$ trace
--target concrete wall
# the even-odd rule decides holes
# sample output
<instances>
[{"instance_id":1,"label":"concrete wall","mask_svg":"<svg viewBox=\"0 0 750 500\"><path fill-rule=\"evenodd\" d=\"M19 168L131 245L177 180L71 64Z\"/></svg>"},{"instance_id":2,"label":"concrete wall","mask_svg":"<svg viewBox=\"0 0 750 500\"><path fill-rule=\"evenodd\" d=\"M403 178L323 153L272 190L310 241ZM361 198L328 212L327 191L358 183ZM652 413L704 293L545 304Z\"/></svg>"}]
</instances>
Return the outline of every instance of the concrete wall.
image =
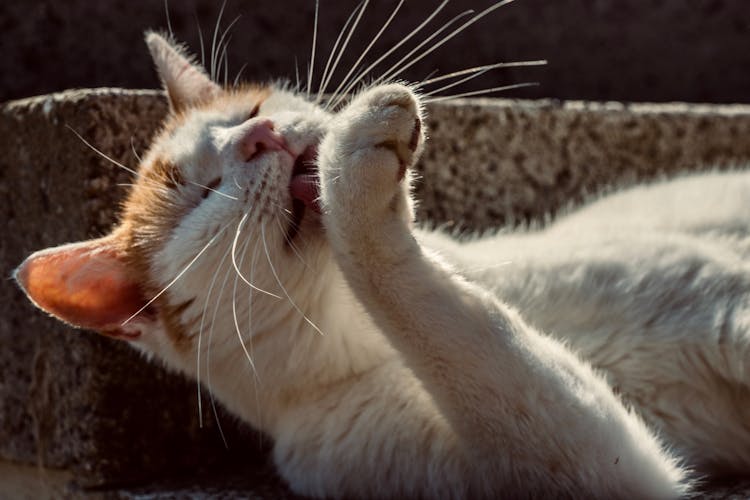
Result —
<instances>
[{"instance_id":1,"label":"concrete wall","mask_svg":"<svg viewBox=\"0 0 750 500\"><path fill-rule=\"evenodd\" d=\"M0 459L72 471L79 487L111 488L147 484L179 474L197 478L205 471L245 469L243 488L257 491L259 483L268 498L285 492L268 465L263 440L222 412L218 414L230 449L225 449L206 400L203 429L199 429L195 385L163 371L119 343L88 333L69 329L35 310L9 280L0 281ZM696 169L744 164L750 161L750 106L635 105L483 100L430 105L430 141L419 168L424 176L417 189L421 219L478 231L508 222L536 219L608 187ZM5 277L28 253L44 247L103 234L112 224L124 189L116 184L128 182L129 174L106 161L85 146L68 127L119 162L135 168L135 151L142 152L167 108L160 92L103 89L69 92L7 103L0 107L0 214L4 228L0 264Z\"/></svg>"},{"instance_id":2,"label":"concrete wall","mask_svg":"<svg viewBox=\"0 0 750 500\"><path fill-rule=\"evenodd\" d=\"M540 81L537 89L512 92L506 95L530 98L550 97L568 99L633 101L750 102L750 2L742 0L518 0L487 17L403 74L413 82L438 69L440 73L503 60L549 59L547 68L500 71L461 88L476 89L524 81ZM115 86L134 88L155 88L157 84L141 38L144 28L167 28L163 0L30 0L22 2L0 2L0 101L77 87ZM246 62L245 75L252 78L293 77L296 57L303 72L309 58L314 6L313 0L228 0L223 27L237 15L243 15L231 31L230 66L233 75ZM221 2L214 0L172 0L169 5L173 30L198 53L197 16L209 45ZM439 2L435 0L408 0L390 29L371 54L379 54L411 31ZM322 0L321 5L319 54L327 55L356 0ZM371 5L340 66L347 69L396 4L396 0L377 0ZM465 8L483 9L495 0L475 0L450 4L425 34ZM324 67L319 56L316 74ZM340 70L334 81L346 74Z\"/></svg>"}]
</instances>

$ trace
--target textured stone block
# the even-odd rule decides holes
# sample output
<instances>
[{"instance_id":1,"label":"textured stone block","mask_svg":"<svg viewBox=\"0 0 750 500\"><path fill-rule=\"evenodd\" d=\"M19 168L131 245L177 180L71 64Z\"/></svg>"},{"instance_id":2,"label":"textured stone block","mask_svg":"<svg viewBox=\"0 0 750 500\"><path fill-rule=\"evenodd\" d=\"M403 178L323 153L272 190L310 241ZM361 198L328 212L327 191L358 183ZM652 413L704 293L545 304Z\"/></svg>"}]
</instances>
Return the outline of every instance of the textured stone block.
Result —
<instances>
[{"instance_id":1,"label":"textured stone block","mask_svg":"<svg viewBox=\"0 0 750 500\"><path fill-rule=\"evenodd\" d=\"M219 410L219 416L230 450L225 450L208 403L200 429L195 384L163 371L123 345L86 332L74 331L35 311L10 280L5 279L0 292L0 459L73 471L81 487L108 487L146 483L178 473L201 478L201 471L225 468L252 471L239 487L273 498L286 493L268 465L262 439ZM750 161L750 106L637 105L475 100L431 105L429 111L430 142L419 168L423 178L417 186L420 219L471 231L538 219L610 187L697 169L742 165ZM0 104L0 212L5 230L0 252L0 263L6 276L31 250L102 234L110 228L130 174L101 157L81 142L73 130L116 161L133 168L167 108L160 92L101 89L69 92Z\"/></svg>"}]
</instances>

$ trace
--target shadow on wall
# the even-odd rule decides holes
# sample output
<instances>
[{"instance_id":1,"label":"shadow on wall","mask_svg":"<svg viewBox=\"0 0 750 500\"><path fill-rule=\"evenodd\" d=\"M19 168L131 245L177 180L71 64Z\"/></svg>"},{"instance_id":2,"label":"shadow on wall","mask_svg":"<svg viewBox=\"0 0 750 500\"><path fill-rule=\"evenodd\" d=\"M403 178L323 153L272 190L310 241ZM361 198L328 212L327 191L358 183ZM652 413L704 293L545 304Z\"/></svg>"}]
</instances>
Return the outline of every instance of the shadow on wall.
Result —
<instances>
[{"instance_id":1,"label":"shadow on wall","mask_svg":"<svg viewBox=\"0 0 750 500\"><path fill-rule=\"evenodd\" d=\"M451 91L455 93L527 81L540 81L540 87L504 93L508 97L635 101L750 102L750 2L739 0L557 0L519 0L494 12L401 75L414 82L437 70L440 74L472 66L510 60L548 59L548 67L498 71ZM0 101L77 87L116 86L134 88L154 88L158 85L141 35L146 28L167 29L164 1L158 0L57 1L33 0L26 2L3 2L0 7L0 43L4 48L0 64ZM294 80L296 59L303 74L310 56L314 10L313 0L228 0L221 24L224 28L241 15L231 30L229 57L230 81L245 62L244 77L255 79L286 77ZM172 1L169 5L172 30L199 55L200 48L197 24L201 25L208 53L221 3L213 0ZM392 0L370 4L333 80L338 83L398 2ZM370 62L409 33L439 4L431 0L406 1L392 24L368 57ZM357 2L322 0L320 7L319 57L316 62L318 76L342 26ZM447 5L429 26L412 39L417 42L469 6L478 11L494 3L487 0L476 0ZM448 29L425 46L430 48Z\"/></svg>"}]
</instances>

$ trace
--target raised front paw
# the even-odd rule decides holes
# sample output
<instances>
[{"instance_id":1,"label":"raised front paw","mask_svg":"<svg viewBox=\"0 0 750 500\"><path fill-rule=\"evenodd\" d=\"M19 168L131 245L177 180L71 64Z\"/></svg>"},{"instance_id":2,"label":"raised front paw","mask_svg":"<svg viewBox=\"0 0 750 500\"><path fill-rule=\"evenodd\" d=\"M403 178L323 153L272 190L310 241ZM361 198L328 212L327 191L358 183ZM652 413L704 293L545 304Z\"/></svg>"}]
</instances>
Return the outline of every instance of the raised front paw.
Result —
<instances>
[{"instance_id":1,"label":"raised front paw","mask_svg":"<svg viewBox=\"0 0 750 500\"><path fill-rule=\"evenodd\" d=\"M408 198L408 182L404 182L408 168L413 165L423 142L423 133L419 102L415 94L405 85L390 84L377 87L360 95L334 119L331 129L320 148L320 171L324 206L332 215L357 214L360 220L386 217L393 213L401 219L410 218L410 204Z\"/></svg>"}]
</instances>

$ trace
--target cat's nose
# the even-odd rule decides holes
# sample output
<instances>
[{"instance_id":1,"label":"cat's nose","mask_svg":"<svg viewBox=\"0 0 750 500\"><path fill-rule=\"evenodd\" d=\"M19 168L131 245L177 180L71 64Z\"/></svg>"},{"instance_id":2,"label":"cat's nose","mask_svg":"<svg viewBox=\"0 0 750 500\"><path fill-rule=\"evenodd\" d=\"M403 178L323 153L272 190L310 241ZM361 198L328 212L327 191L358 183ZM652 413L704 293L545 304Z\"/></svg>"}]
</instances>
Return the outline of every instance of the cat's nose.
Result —
<instances>
[{"instance_id":1,"label":"cat's nose","mask_svg":"<svg viewBox=\"0 0 750 500\"><path fill-rule=\"evenodd\" d=\"M240 141L240 152L245 161L250 161L265 151L278 151L287 149L285 141L283 136L275 131L274 124L270 119L263 118L249 120L246 125L247 129L242 131L242 137Z\"/></svg>"}]
</instances>

